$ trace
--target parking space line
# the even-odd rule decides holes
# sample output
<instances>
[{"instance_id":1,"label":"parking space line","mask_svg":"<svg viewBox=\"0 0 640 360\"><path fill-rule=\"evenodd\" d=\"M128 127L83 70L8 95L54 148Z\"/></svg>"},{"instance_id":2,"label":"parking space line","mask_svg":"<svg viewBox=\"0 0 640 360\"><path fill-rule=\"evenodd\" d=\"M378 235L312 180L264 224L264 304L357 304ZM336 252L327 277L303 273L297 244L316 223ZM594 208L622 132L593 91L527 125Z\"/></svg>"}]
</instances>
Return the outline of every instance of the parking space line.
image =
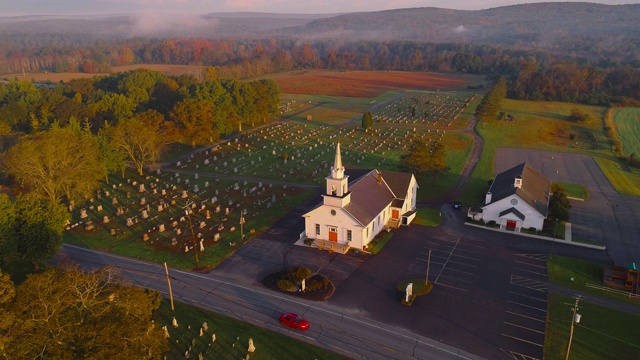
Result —
<instances>
[{"instance_id":1,"label":"parking space line","mask_svg":"<svg viewBox=\"0 0 640 360\"><path fill-rule=\"evenodd\" d=\"M509 350L503 349L501 348L500 350L507 354L511 359L516 360L522 359L523 360L539 360L541 359L532 356L516 352Z\"/></svg>"},{"instance_id":2,"label":"parking space line","mask_svg":"<svg viewBox=\"0 0 640 360\"><path fill-rule=\"evenodd\" d=\"M515 295L516 295L525 297L536 300L541 301L547 303L547 301L546 299L542 299L531 296L518 293L511 291L508 292Z\"/></svg>"},{"instance_id":3,"label":"parking space line","mask_svg":"<svg viewBox=\"0 0 640 360\"><path fill-rule=\"evenodd\" d=\"M468 259L474 261L480 262L480 259L473 257L472 257L458 254L454 254L454 256L463 258Z\"/></svg>"},{"instance_id":4,"label":"parking space line","mask_svg":"<svg viewBox=\"0 0 640 360\"><path fill-rule=\"evenodd\" d=\"M535 274L542 276L547 277L547 274L545 273L540 273L533 271L520 268L515 267L512 269L514 269L530 273Z\"/></svg>"},{"instance_id":5,"label":"parking space line","mask_svg":"<svg viewBox=\"0 0 640 360\"><path fill-rule=\"evenodd\" d=\"M431 264L442 265L446 264L444 263L442 263L434 261L433 260L432 258L431 263ZM417 261L426 262L428 262L428 259L416 258Z\"/></svg>"},{"instance_id":6,"label":"parking space line","mask_svg":"<svg viewBox=\"0 0 640 360\"><path fill-rule=\"evenodd\" d=\"M546 262L547 258L547 255L545 254L516 254L514 255L521 256L527 258Z\"/></svg>"},{"instance_id":7,"label":"parking space line","mask_svg":"<svg viewBox=\"0 0 640 360\"><path fill-rule=\"evenodd\" d=\"M431 256L433 258L441 258L445 259L448 257L446 256L440 256L433 254L433 252L437 252L435 251L433 251ZM427 253L422 253L422 252L418 255L428 255L428 251ZM449 253L444 253L447 254Z\"/></svg>"},{"instance_id":8,"label":"parking space line","mask_svg":"<svg viewBox=\"0 0 640 360\"><path fill-rule=\"evenodd\" d=\"M547 311L546 309L542 309L527 305L519 303L514 301L508 300L507 302L520 306L521 306L532 309L537 310L541 312L542 312L546 313Z\"/></svg>"},{"instance_id":9,"label":"parking space line","mask_svg":"<svg viewBox=\"0 0 640 360\"><path fill-rule=\"evenodd\" d=\"M546 265L538 265L525 262L517 260L514 260L514 262L524 264L530 266L537 267L545 269L547 268Z\"/></svg>"},{"instance_id":10,"label":"parking space line","mask_svg":"<svg viewBox=\"0 0 640 360\"><path fill-rule=\"evenodd\" d=\"M543 347L543 345L530 341L519 338L512 336L504 334L500 334L503 336L517 340L523 342L531 344L536 346Z\"/></svg>"},{"instance_id":11,"label":"parking space line","mask_svg":"<svg viewBox=\"0 0 640 360\"><path fill-rule=\"evenodd\" d=\"M446 267L446 266L450 259L457 246L460 239L459 237L456 243L451 251L449 255L449 257L445 263L442 270L441 269L440 273L436 279L436 283L437 282L440 276Z\"/></svg>"},{"instance_id":12,"label":"parking space line","mask_svg":"<svg viewBox=\"0 0 640 360\"><path fill-rule=\"evenodd\" d=\"M468 246L476 247L477 248L482 249L486 249L486 246L478 245L477 244L473 244L470 242L464 242L463 245Z\"/></svg>"},{"instance_id":13,"label":"parking space line","mask_svg":"<svg viewBox=\"0 0 640 360\"><path fill-rule=\"evenodd\" d=\"M471 281L465 280L460 279L456 277L445 275L443 273L442 277L447 278L448 278L458 281L468 283L469 283L470 285Z\"/></svg>"},{"instance_id":14,"label":"parking space line","mask_svg":"<svg viewBox=\"0 0 640 360\"><path fill-rule=\"evenodd\" d=\"M510 314L526 318L531 320L538 321L544 323L546 322L546 319L542 319L536 318L522 314L506 310L505 312Z\"/></svg>"},{"instance_id":15,"label":"parking space line","mask_svg":"<svg viewBox=\"0 0 640 360\"><path fill-rule=\"evenodd\" d=\"M475 254L481 255L485 255L487 253L475 251L471 250L469 250L462 248L456 248L456 250L465 252Z\"/></svg>"},{"instance_id":16,"label":"parking space line","mask_svg":"<svg viewBox=\"0 0 640 360\"><path fill-rule=\"evenodd\" d=\"M473 265L463 262L451 260L449 262L456 264L458 264L469 267L477 268L480 266L476 265Z\"/></svg>"},{"instance_id":17,"label":"parking space line","mask_svg":"<svg viewBox=\"0 0 640 360\"><path fill-rule=\"evenodd\" d=\"M441 274L445 269L448 270L461 273L468 275L472 275L472 276L476 274L472 273L471 273L456 269L450 268L444 268L441 270Z\"/></svg>"},{"instance_id":18,"label":"parking space line","mask_svg":"<svg viewBox=\"0 0 640 360\"><path fill-rule=\"evenodd\" d=\"M464 289L449 285L441 283L436 280L434 283L438 285L439 285L455 289L467 292L468 290L469 289Z\"/></svg>"},{"instance_id":19,"label":"parking space line","mask_svg":"<svg viewBox=\"0 0 640 360\"><path fill-rule=\"evenodd\" d=\"M505 321L504 324L506 324L515 327L527 330L541 334L543 334L546 332L533 329L523 326L511 323Z\"/></svg>"}]
</instances>

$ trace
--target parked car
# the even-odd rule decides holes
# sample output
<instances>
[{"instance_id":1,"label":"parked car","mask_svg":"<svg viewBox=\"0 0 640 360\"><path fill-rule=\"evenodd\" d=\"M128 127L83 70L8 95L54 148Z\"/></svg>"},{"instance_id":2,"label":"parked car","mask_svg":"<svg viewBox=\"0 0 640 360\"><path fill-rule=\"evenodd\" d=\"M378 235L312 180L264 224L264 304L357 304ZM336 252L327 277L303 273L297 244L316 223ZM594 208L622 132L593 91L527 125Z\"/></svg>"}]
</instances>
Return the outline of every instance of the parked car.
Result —
<instances>
[{"instance_id":1,"label":"parked car","mask_svg":"<svg viewBox=\"0 0 640 360\"><path fill-rule=\"evenodd\" d=\"M280 315L279 321L283 324L289 327L299 329L303 331L308 330L309 326L309 322L298 315L294 313L286 313Z\"/></svg>"},{"instance_id":2,"label":"parked car","mask_svg":"<svg viewBox=\"0 0 640 360\"><path fill-rule=\"evenodd\" d=\"M462 208L462 203L458 201L454 201L452 205L454 209L459 210Z\"/></svg>"}]
</instances>

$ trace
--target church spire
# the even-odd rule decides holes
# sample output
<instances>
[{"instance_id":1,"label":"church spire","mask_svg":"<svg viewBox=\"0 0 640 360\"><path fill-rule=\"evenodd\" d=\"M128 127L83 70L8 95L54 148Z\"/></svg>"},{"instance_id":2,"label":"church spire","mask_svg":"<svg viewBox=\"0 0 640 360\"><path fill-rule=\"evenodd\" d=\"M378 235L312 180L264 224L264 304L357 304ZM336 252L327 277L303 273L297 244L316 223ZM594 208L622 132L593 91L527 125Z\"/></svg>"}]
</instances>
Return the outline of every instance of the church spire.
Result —
<instances>
[{"instance_id":1,"label":"church spire","mask_svg":"<svg viewBox=\"0 0 640 360\"><path fill-rule=\"evenodd\" d=\"M334 162L333 166L331 170L331 177L335 179L340 179L344 177L344 170L345 170L342 164L340 149L340 142L337 142L335 158L334 157Z\"/></svg>"}]
</instances>

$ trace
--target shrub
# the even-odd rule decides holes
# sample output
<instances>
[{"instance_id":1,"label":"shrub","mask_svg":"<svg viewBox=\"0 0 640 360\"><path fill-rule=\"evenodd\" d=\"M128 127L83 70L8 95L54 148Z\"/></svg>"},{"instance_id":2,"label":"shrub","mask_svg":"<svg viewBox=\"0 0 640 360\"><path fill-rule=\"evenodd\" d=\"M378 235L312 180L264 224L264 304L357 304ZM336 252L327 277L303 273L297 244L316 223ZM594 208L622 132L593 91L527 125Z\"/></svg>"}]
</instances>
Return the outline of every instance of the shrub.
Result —
<instances>
[{"instance_id":1,"label":"shrub","mask_svg":"<svg viewBox=\"0 0 640 360\"><path fill-rule=\"evenodd\" d=\"M278 288L283 291L292 291L294 290L294 286L292 282L290 280L286 279L282 279L277 282L277 284Z\"/></svg>"},{"instance_id":2,"label":"shrub","mask_svg":"<svg viewBox=\"0 0 640 360\"><path fill-rule=\"evenodd\" d=\"M304 279L306 279L311 276L311 271L309 268L303 267L295 267L297 268L292 268L287 271L287 277L292 281L301 281Z\"/></svg>"},{"instance_id":3,"label":"shrub","mask_svg":"<svg viewBox=\"0 0 640 360\"><path fill-rule=\"evenodd\" d=\"M304 241L304 242L307 246L311 246L313 244L314 240L315 239L310 238L306 238Z\"/></svg>"},{"instance_id":4,"label":"shrub","mask_svg":"<svg viewBox=\"0 0 640 360\"><path fill-rule=\"evenodd\" d=\"M497 225L496 221L492 220L490 222L489 220L486 224L486 226L493 227L497 227Z\"/></svg>"}]
</instances>

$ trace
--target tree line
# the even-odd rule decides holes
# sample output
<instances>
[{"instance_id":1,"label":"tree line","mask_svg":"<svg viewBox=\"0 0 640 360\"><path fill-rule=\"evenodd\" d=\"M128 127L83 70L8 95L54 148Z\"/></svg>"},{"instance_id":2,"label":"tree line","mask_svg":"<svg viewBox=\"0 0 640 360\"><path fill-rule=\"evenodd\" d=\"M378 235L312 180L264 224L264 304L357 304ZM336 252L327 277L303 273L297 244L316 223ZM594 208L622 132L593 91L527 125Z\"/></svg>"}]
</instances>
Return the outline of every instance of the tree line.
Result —
<instances>
[{"instance_id":1,"label":"tree line","mask_svg":"<svg viewBox=\"0 0 640 360\"><path fill-rule=\"evenodd\" d=\"M508 88L508 97L516 99L579 102L594 104L605 104L640 98L640 63L622 53L617 57L612 52L577 58L569 54L517 49L500 45L453 43L430 43L414 41L322 40L303 42L291 39L217 40L187 38L150 40L139 39L99 41L92 46L58 48L30 46L18 50L8 45L0 56L0 72L15 73L25 71L86 72L109 72L112 66L137 63L149 63L201 65L203 69L196 74L199 78L244 78L299 69L432 71L444 73L453 72L506 76Z\"/></svg>"}]
</instances>

